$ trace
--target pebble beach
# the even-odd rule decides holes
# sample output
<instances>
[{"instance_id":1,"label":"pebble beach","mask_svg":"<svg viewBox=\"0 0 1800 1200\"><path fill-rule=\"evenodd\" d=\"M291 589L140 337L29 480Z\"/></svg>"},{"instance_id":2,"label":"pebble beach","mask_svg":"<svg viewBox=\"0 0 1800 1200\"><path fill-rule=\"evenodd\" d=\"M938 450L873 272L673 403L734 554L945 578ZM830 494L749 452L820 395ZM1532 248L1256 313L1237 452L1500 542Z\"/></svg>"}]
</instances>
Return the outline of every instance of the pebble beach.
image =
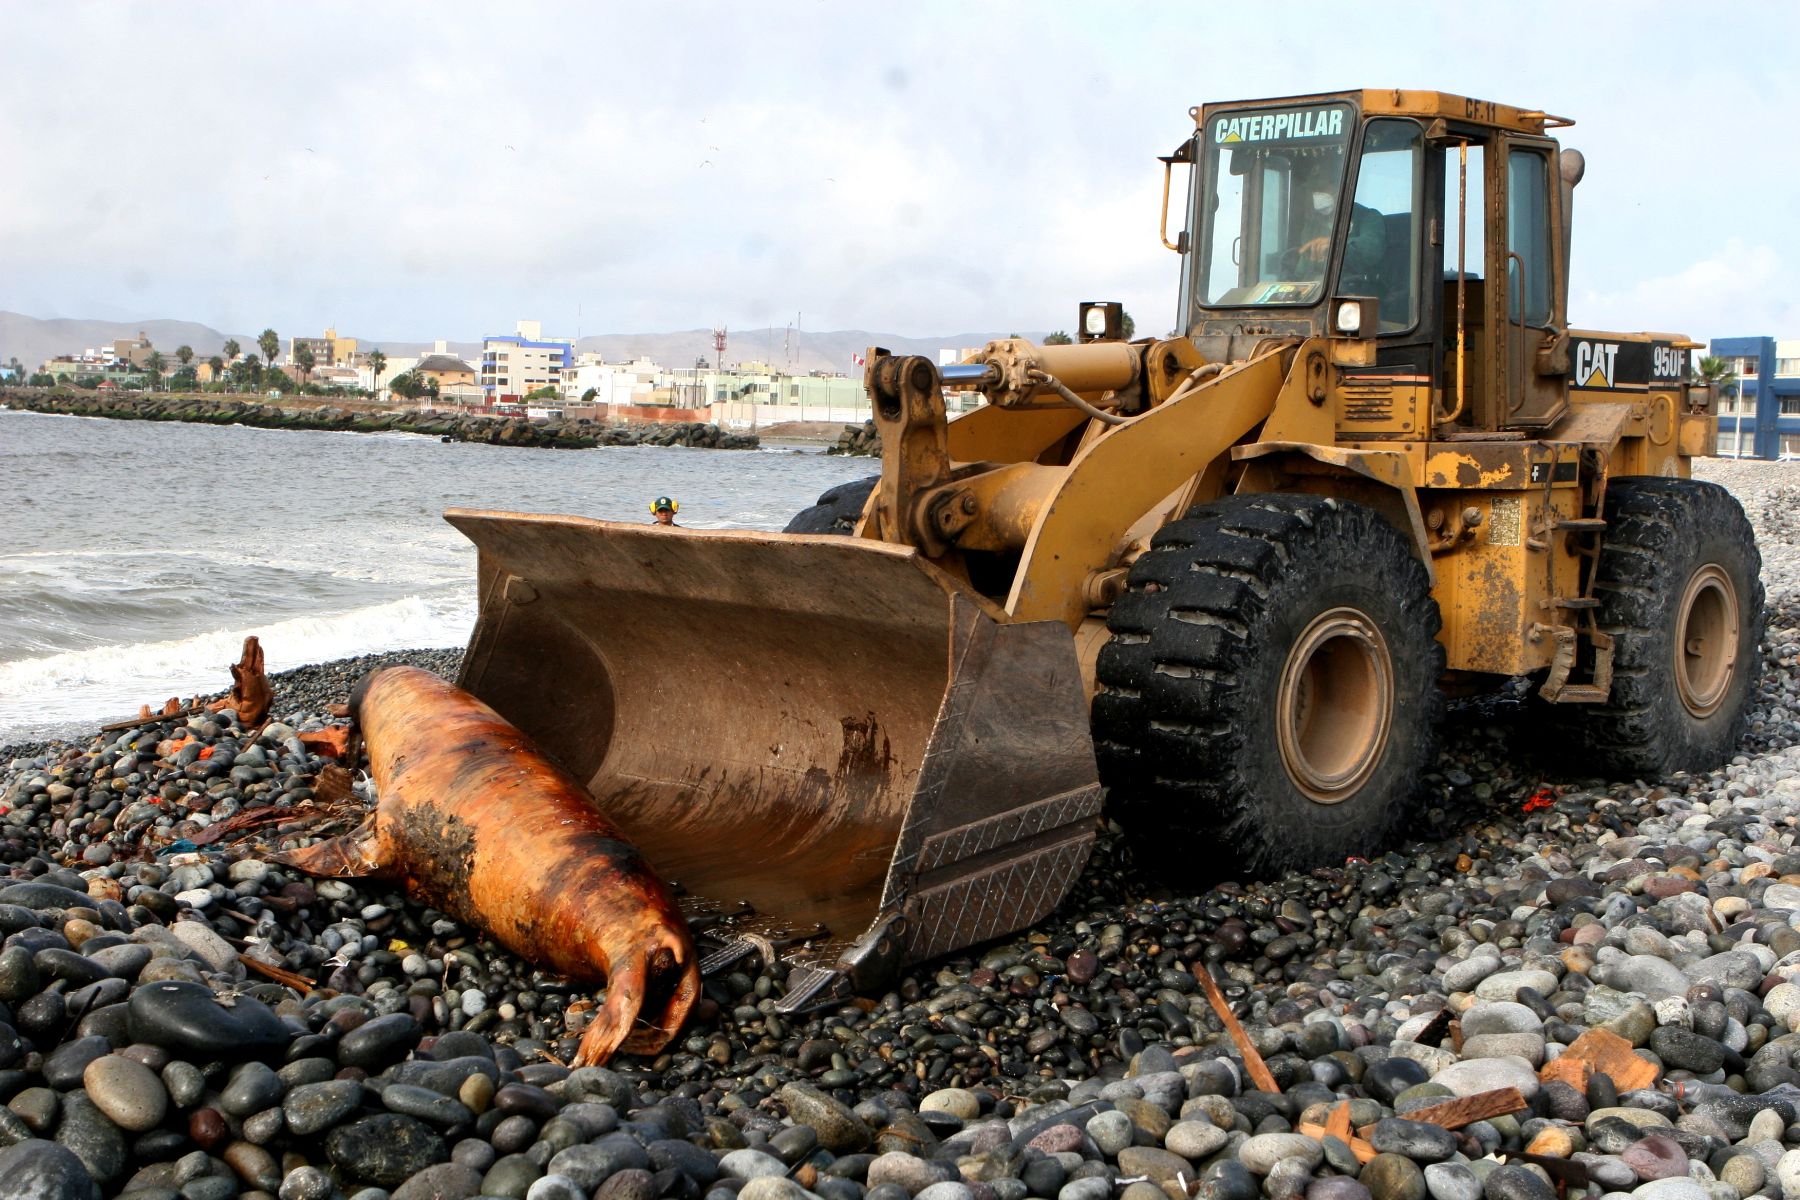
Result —
<instances>
[{"instance_id":1,"label":"pebble beach","mask_svg":"<svg viewBox=\"0 0 1800 1200\"><path fill-rule=\"evenodd\" d=\"M253 732L228 710L0 751L0 1197L38 1197L632 1200L1543 1200L1577 1196L1691 1200L1800 1195L1800 468L1707 459L1695 471L1737 493L1759 535L1769 614L1749 732L1734 760L1705 775L1602 781L1548 755L1554 741L1518 694L1453 705L1412 837L1378 858L1265 881L1233 880L1198 862L1194 894L1173 894L1142 877L1109 827L1076 891L1037 928L910 970L892 992L789 1017L776 1012L786 971L756 958L708 981L692 1021L661 1055L567 1068L596 997L540 972L384 882L315 880L267 861L273 851L351 827L369 796L320 784L327 763L306 742L370 667L404 661L453 677L460 650L412 650L275 674L273 721ZM1211 970L1256 1052L1245 1056L1203 994L1194 971ZM1443 1125L1447 1102L1513 1090L1518 1108ZM1597 1044L1617 1049L1604 1071L1578 1063ZM261 808L284 816L212 829Z\"/></svg>"}]
</instances>

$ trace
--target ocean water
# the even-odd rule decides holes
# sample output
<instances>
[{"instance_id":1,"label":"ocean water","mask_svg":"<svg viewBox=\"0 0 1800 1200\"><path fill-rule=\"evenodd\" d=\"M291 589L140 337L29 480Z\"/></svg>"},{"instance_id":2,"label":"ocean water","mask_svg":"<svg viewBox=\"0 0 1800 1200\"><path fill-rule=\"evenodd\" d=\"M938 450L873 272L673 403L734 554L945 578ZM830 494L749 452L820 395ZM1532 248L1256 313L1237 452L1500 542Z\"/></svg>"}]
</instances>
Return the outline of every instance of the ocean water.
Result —
<instances>
[{"instance_id":1,"label":"ocean water","mask_svg":"<svg viewBox=\"0 0 1800 1200\"><path fill-rule=\"evenodd\" d=\"M444 443L418 435L305 432L69 417L0 411L0 746L129 715L141 704L225 688L246 634L259 635L271 671L385 650L463 645L475 615L475 549L440 516L446 507L467 506L647 521L649 500L666 493L680 501L680 524L698 528L777 529L827 487L872 473L872 462L775 447L746 452L627 446L571 451Z\"/></svg>"}]
</instances>

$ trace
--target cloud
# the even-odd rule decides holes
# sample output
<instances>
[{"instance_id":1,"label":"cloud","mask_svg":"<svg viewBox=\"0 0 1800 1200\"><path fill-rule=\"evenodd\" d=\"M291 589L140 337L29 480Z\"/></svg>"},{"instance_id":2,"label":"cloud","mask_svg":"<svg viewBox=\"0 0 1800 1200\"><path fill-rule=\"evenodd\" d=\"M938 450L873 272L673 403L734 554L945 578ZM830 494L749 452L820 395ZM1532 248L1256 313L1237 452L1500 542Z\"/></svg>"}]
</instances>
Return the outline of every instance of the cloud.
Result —
<instances>
[{"instance_id":1,"label":"cloud","mask_svg":"<svg viewBox=\"0 0 1800 1200\"><path fill-rule=\"evenodd\" d=\"M1618 289L1587 288L1571 296L1571 322L1578 327L1624 332L1644 330L1684 333L1701 341L1734 336L1791 336L1800 332L1800 297L1792 288L1792 270L1782 254L1772 246L1730 237L1721 247L1675 272L1648 277Z\"/></svg>"},{"instance_id":2,"label":"cloud","mask_svg":"<svg viewBox=\"0 0 1800 1200\"><path fill-rule=\"evenodd\" d=\"M1573 114L1592 168L1577 208L1577 294L1626 312L1640 289L1650 323L1691 322L1681 296L1652 286L1731 236L1766 250L1800 222L1793 166L1780 154L1765 161L1754 189L1717 168L1691 169L1697 149L1719 146L1720 112L1744 121L1800 108L1800 79L1784 62L1800 17L1770 8L1730 55L1690 58L1645 101L1642 63L1668 60L1668 29L1692 23L1685 7L1516 5L1518 19L1472 45L1462 18L1425 5L1343 19L1339 6L1299 5L1260 10L1060 8L1052 20L1027 3L758 7L672 2L634 6L320 1L305 8L167 3L10 7L7 72L0 73L0 212L0 307L43 315L177 316L231 328L304 329L331 323L373 338L477 337L533 315L558 332L586 332L780 324L932 334L980 328L1066 328L1080 299L1122 299L1147 331L1174 325L1176 262L1155 239L1163 154L1191 129L1188 106L1208 100L1312 91L1344 81L1433 86ZM1541 37L1553 17L1561 48L1605 45L1609 51L1571 72Z\"/></svg>"}]
</instances>

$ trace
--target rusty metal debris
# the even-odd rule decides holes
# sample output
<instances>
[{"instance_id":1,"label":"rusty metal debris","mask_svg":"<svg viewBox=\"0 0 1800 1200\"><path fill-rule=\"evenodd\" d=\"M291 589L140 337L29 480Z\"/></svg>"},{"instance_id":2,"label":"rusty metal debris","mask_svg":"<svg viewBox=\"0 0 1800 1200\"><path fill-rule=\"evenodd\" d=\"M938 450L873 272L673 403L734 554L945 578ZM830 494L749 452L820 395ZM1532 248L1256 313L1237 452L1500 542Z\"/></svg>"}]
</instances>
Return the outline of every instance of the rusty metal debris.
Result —
<instances>
[{"instance_id":1,"label":"rusty metal debris","mask_svg":"<svg viewBox=\"0 0 1800 1200\"><path fill-rule=\"evenodd\" d=\"M669 889L573 778L541 754L528 738L475 698L424 670L394 667L364 678L351 697L351 709L366 743L380 801L360 830L273 858L321 877L376 876L400 880L410 895L488 933L509 950L582 984L606 984L606 1001L582 1037L576 1065L602 1064L617 1050L654 1054L672 1038L700 993L697 959L688 929Z\"/></svg>"}]
</instances>

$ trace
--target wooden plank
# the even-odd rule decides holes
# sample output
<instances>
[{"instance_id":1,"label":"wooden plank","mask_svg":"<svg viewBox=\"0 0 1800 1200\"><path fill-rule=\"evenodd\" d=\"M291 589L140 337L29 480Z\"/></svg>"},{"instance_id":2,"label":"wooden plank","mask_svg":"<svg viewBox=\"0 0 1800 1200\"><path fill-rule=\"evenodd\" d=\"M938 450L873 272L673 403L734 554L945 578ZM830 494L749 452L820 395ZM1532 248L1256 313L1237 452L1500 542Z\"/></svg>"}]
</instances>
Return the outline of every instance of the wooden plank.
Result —
<instances>
[{"instance_id":1,"label":"wooden plank","mask_svg":"<svg viewBox=\"0 0 1800 1200\"><path fill-rule=\"evenodd\" d=\"M1277 1094L1281 1091L1247 1034L1231 1011L1208 966L1203 963L1195 963L1191 969L1211 1006L1244 1059L1246 1069L1257 1089Z\"/></svg>"},{"instance_id":2,"label":"wooden plank","mask_svg":"<svg viewBox=\"0 0 1800 1200\"><path fill-rule=\"evenodd\" d=\"M1619 1093L1653 1086L1659 1073L1655 1066L1635 1053L1629 1041L1605 1029L1593 1028L1580 1035L1559 1057L1546 1064L1539 1073L1541 1082L1562 1081L1584 1093L1592 1073L1604 1073L1610 1077Z\"/></svg>"}]
</instances>

